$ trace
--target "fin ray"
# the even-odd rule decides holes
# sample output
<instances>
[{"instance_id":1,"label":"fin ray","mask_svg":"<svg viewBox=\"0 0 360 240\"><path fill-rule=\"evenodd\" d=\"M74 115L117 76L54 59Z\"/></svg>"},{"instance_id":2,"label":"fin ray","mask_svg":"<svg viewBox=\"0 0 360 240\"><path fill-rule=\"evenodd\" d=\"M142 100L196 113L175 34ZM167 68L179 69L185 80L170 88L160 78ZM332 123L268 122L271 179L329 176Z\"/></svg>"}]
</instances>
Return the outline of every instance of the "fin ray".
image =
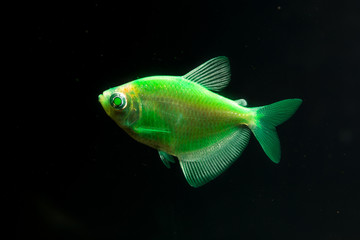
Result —
<instances>
[{"instance_id":1,"label":"fin ray","mask_svg":"<svg viewBox=\"0 0 360 240\"><path fill-rule=\"evenodd\" d=\"M194 187L199 187L214 179L226 170L241 154L247 145L250 137L250 129L244 126L240 126L229 130L229 132L224 138L220 139L213 144L203 149L181 154L178 156L181 167L185 177L189 184Z\"/></svg>"},{"instance_id":2,"label":"fin ray","mask_svg":"<svg viewBox=\"0 0 360 240\"><path fill-rule=\"evenodd\" d=\"M281 151L279 138L275 127L279 125L290 118L296 111L302 103L302 99L287 99L268 105L261 107L253 108L256 112L256 117L255 124L251 128L251 129L267 156L275 163L279 163L281 156Z\"/></svg>"},{"instance_id":3,"label":"fin ray","mask_svg":"<svg viewBox=\"0 0 360 240\"><path fill-rule=\"evenodd\" d=\"M210 90L215 91L219 91L227 86L230 81L231 74L230 71L230 66L228 58L224 56L220 56L215 58L211 59L189 72L182 77L186 79L197 83L205 87Z\"/></svg>"}]
</instances>

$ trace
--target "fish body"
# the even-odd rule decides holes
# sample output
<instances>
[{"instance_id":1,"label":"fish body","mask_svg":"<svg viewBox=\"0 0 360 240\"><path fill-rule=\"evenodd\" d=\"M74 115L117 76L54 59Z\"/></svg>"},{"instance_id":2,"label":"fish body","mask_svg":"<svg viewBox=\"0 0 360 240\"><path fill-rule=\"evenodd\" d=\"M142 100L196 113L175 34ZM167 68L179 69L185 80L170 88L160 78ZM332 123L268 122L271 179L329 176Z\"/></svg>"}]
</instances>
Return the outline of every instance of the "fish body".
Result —
<instances>
[{"instance_id":1,"label":"fish body","mask_svg":"<svg viewBox=\"0 0 360 240\"><path fill-rule=\"evenodd\" d=\"M217 57L205 63L183 76L154 76L138 79L117 87L112 88L99 95L99 100L107 114L134 139L158 150L160 157L166 166L170 167L169 162L174 162L173 156L177 156L186 179L191 186L198 187L212 180L228 168L241 154L247 145L252 130L267 154L275 163L280 161L280 147L275 128L279 124L286 120L294 113L301 103L301 99L289 99L268 106L251 108L244 107L244 100L233 101L214 92L223 89L230 81L230 69L228 59L224 57Z\"/></svg>"},{"instance_id":2,"label":"fish body","mask_svg":"<svg viewBox=\"0 0 360 240\"><path fill-rule=\"evenodd\" d=\"M133 93L131 98L139 101L137 113L138 115L137 120L131 124L120 124L131 136L140 142L167 153L176 156L182 153L200 149L206 147L217 138L225 133L230 129L239 124L247 124L251 122L252 112L232 101L208 90L200 85L180 77L166 76L155 76L143 78L132 82L124 86L124 93L130 88ZM121 88L116 91L122 91Z\"/></svg>"}]
</instances>

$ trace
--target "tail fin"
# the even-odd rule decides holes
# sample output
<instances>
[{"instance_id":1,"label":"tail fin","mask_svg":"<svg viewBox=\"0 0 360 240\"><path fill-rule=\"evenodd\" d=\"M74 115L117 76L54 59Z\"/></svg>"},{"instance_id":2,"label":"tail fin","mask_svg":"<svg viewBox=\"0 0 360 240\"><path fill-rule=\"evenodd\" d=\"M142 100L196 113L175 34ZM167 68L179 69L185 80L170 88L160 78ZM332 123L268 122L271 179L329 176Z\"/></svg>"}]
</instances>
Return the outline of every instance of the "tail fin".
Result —
<instances>
[{"instance_id":1,"label":"tail fin","mask_svg":"<svg viewBox=\"0 0 360 240\"><path fill-rule=\"evenodd\" d=\"M278 136L275 127L279 125L289 119L296 111L303 101L300 99L287 99L268 105L262 107L252 108L256 113L254 124L250 128L259 142L265 152L270 159L275 163L279 163L281 156L280 144Z\"/></svg>"}]
</instances>

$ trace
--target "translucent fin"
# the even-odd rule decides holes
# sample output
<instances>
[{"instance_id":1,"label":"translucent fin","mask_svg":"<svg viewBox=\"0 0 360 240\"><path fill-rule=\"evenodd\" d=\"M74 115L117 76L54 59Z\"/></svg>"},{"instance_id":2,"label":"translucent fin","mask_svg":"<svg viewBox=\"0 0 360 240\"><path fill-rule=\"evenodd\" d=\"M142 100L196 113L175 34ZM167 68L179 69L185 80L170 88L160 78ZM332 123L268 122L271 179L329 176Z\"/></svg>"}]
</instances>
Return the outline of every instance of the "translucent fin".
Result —
<instances>
[{"instance_id":1,"label":"translucent fin","mask_svg":"<svg viewBox=\"0 0 360 240\"><path fill-rule=\"evenodd\" d=\"M164 164L167 168L170 168L170 162L173 163L175 163L175 161L173 157L173 156L170 155L164 152L160 151L158 151L160 158Z\"/></svg>"},{"instance_id":2,"label":"translucent fin","mask_svg":"<svg viewBox=\"0 0 360 240\"><path fill-rule=\"evenodd\" d=\"M173 163L175 163L175 161L173 157L173 156L170 155L162 151L158 151L160 157L162 161L168 169L169 167L170 169L170 162Z\"/></svg>"},{"instance_id":3,"label":"translucent fin","mask_svg":"<svg viewBox=\"0 0 360 240\"><path fill-rule=\"evenodd\" d=\"M255 124L252 125L251 128L257 140L258 140L264 151L271 160L276 163L279 163L281 156L281 152L279 139L275 127L278 125L289 119L296 111L303 101L300 99L288 99L268 105L262 107L254 108L254 111L256 111L256 117Z\"/></svg>"},{"instance_id":4,"label":"translucent fin","mask_svg":"<svg viewBox=\"0 0 360 240\"><path fill-rule=\"evenodd\" d=\"M239 99L234 101L241 106L246 107L247 105L247 101L244 99Z\"/></svg>"},{"instance_id":5,"label":"translucent fin","mask_svg":"<svg viewBox=\"0 0 360 240\"><path fill-rule=\"evenodd\" d=\"M228 135L211 145L203 149L198 150L182 154L178 156L181 168L188 183L193 187L199 187L214 179L226 170L241 154L246 147L248 143L250 135L250 130L246 126L242 127L237 127L230 130Z\"/></svg>"},{"instance_id":6,"label":"translucent fin","mask_svg":"<svg viewBox=\"0 0 360 240\"><path fill-rule=\"evenodd\" d=\"M186 79L197 83L205 87L210 90L215 91L219 91L227 86L230 81L231 74L230 71L230 66L228 58L224 56L219 56L208 61L199 66L183 76Z\"/></svg>"}]
</instances>

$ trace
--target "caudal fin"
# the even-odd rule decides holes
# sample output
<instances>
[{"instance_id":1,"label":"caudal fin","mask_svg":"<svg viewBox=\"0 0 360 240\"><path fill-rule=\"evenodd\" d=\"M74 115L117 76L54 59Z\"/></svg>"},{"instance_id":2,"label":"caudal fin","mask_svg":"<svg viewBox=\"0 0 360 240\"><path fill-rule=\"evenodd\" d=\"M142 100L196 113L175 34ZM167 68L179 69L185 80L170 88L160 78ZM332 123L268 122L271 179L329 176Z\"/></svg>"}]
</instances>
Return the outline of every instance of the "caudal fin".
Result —
<instances>
[{"instance_id":1,"label":"caudal fin","mask_svg":"<svg viewBox=\"0 0 360 240\"><path fill-rule=\"evenodd\" d=\"M254 122L250 128L259 142L265 152L270 159L275 163L279 163L281 156L281 152L279 139L275 127L279 125L289 119L296 111L302 103L302 99L287 99L268 105L262 107L252 108L256 112L256 116Z\"/></svg>"}]
</instances>

